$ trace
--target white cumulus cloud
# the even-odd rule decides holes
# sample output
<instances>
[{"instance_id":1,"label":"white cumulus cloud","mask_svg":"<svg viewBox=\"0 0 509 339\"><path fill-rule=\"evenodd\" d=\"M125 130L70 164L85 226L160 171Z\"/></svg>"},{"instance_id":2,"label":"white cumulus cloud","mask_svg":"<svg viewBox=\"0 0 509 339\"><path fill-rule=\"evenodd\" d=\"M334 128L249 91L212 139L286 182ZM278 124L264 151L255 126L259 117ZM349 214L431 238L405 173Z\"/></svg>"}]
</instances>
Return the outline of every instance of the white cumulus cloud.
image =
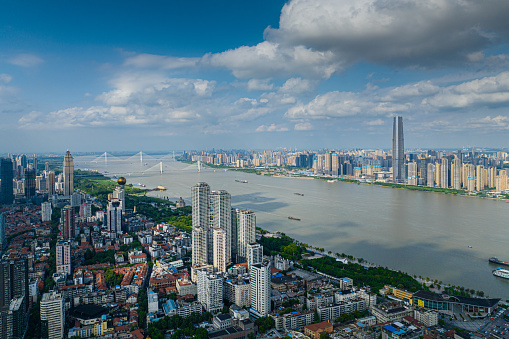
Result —
<instances>
[{"instance_id":1,"label":"white cumulus cloud","mask_svg":"<svg viewBox=\"0 0 509 339\"><path fill-rule=\"evenodd\" d=\"M8 59L9 63L17 66L26 67L32 67L40 64L44 62L44 60L37 56L32 54L20 54Z\"/></svg>"},{"instance_id":2,"label":"white cumulus cloud","mask_svg":"<svg viewBox=\"0 0 509 339\"><path fill-rule=\"evenodd\" d=\"M492 77L486 77L465 82L458 85L448 86L441 89L439 93L429 98L424 98L423 103L440 108L462 108L485 104L488 105L497 105L509 103L509 72L504 72Z\"/></svg>"},{"instance_id":3,"label":"white cumulus cloud","mask_svg":"<svg viewBox=\"0 0 509 339\"><path fill-rule=\"evenodd\" d=\"M303 122L295 124L294 129L294 130L298 131L302 131L311 130L313 129L313 125L311 123L307 122Z\"/></svg>"},{"instance_id":4,"label":"white cumulus cloud","mask_svg":"<svg viewBox=\"0 0 509 339\"><path fill-rule=\"evenodd\" d=\"M268 91L273 90L274 86L271 82L270 84L270 79L252 79L248 81L247 85L247 89L250 91Z\"/></svg>"},{"instance_id":5,"label":"white cumulus cloud","mask_svg":"<svg viewBox=\"0 0 509 339\"><path fill-rule=\"evenodd\" d=\"M271 124L269 125L260 125L260 126L256 128L256 132L283 132L288 131L288 128L283 126L279 126L275 124Z\"/></svg>"}]
</instances>

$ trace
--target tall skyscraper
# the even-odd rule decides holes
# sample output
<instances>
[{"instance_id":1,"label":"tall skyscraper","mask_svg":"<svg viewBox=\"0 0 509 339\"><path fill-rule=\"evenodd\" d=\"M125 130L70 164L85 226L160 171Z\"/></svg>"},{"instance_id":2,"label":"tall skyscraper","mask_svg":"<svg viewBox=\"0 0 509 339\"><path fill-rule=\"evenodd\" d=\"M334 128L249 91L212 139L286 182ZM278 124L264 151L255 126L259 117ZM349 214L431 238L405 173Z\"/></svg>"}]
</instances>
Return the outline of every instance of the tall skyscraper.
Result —
<instances>
[{"instance_id":1,"label":"tall skyscraper","mask_svg":"<svg viewBox=\"0 0 509 339\"><path fill-rule=\"evenodd\" d=\"M210 186L206 183L202 182L192 186L192 228L193 226L192 235L192 265L202 265L210 263L208 254L209 252L209 248L213 244L209 240L210 223L211 225L210 216Z\"/></svg>"},{"instance_id":2,"label":"tall skyscraper","mask_svg":"<svg viewBox=\"0 0 509 339\"><path fill-rule=\"evenodd\" d=\"M266 316L271 312L271 293L270 276L271 278L270 262L267 261L262 263L252 265L251 270L250 282L251 294L251 308L249 311L251 315L255 319Z\"/></svg>"},{"instance_id":3,"label":"tall skyscraper","mask_svg":"<svg viewBox=\"0 0 509 339\"><path fill-rule=\"evenodd\" d=\"M220 229L225 232L225 244L226 248L224 253L226 262L231 263L231 196L226 190L220 190L218 191L212 191L210 195L211 201L211 221L213 230ZM214 246L208 246L213 249L209 256L209 263L213 262L214 254L213 252ZM209 232L209 240L212 236L211 242L213 245L213 232Z\"/></svg>"},{"instance_id":4,"label":"tall skyscraper","mask_svg":"<svg viewBox=\"0 0 509 339\"><path fill-rule=\"evenodd\" d=\"M112 197L118 199L119 202L120 200L121 205L122 213L125 213L125 192L124 185L122 184L118 185L113 192Z\"/></svg>"},{"instance_id":5,"label":"tall skyscraper","mask_svg":"<svg viewBox=\"0 0 509 339\"><path fill-rule=\"evenodd\" d=\"M15 259L9 259L0 261L0 338L22 338L26 332L28 317L29 294L28 283L28 263L26 258L19 258Z\"/></svg>"},{"instance_id":6,"label":"tall skyscraper","mask_svg":"<svg viewBox=\"0 0 509 339\"><path fill-rule=\"evenodd\" d=\"M508 180L507 171L505 170L501 170L500 169L499 174L496 179L496 191L498 192L502 192L508 189Z\"/></svg>"},{"instance_id":7,"label":"tall skyscraper","mask_svg":"<svg viewBox=\"0 0 509 339\"><path fill-rule=\"evenodd\" d=\"M122 233L122 205L119 200L115 198L111 198L108 202L107 211L107 227L109 234L110 238L115 238Z\"/></svg>"},{"instance_id":8,"label":"tall skyscraper","mask_svg":"<svg viewBox=\"0 0 509 339\"><path fill-rule=\"evenodd\" d=\"M480 191L484 189L485 185L485 169L483 165L479 165L477 166L476 175L476 191Z\"/></svg>"},{"instance_id":9,"label":"tall skyscraper","mask_svg":"<svg viewBox=\"0 0 509 339\"><path fill-rule=\"evenodd\" d=\"M404 144L403 123L403 119L400 115L393 118L393 145L392 149L393 165L393 178L394 182L402 181L406 177L405 172L405 161Z\"/></svg>"},{"instance_id":10,"label":"tall skyscraper","mask_svg":"<svg viewBox=\"0 0 509 339\"><path fill-rule=\"evenodd\" d=\"M24 186L24 190L25 198L30 199L35 197L36 191L36 179L35 170L33 169L28 169L25 171Z\"/></svg>"},{"instance_id":11,"label":"tall skyscraper","mask_svg":"<svg viewBox=\"0 0 509 339\"><path fill-rule=\"evenodd\" d=\"M192 227L210 227L210 187L207 183L201 182L192 187Z\"/></svg>"},{"instance_id":12,"label":"tall skyscraper","mask_svg":"<svg viewBox=\"0 0 509 339\"><path fill-rule=\"evenodd\" d=\"M435 183L435 167L433 163L428 163L427 166L427 186L430 187L434 187Z\"/></svg>"},{"instance_id":13,"label":"tall skyscraper","mask_svg":"<svg viewBox=\"0 0 509 339\"><path fill-rule=\"evenodd\" d=\"M338 154L335 152L331 154L331 175L336 176L338 176L340 167L339 158Z\"/></svg>"},{"instance_id":14,"label":"tall skyscraper","mask_svg":"<svg viewBox=\"0 0 509 339\"><path fill-rule=\"evenodd\" d=\"M330 152L326 152L324 156L324 166L323 170L325 175L331 175L332 169L332 156Z\"/></svg>"},{"instance_id":15,"label":"tall skyscraper","mask_svg":"<svg viewBox=\"0 0 509 339\"><path fill-rule=\"evenodd\" d=\"M74 209L70 206L66 205L61 211L62 229L62 234L64 239L74 239L75 235L75 222Z\"/></svg>"},{"instance_id":16,"label":"tall skyscraper","mask_svg":"<svg viewBox=\"0 0 509 339\"><path fill-rule=\"evenodd\" d=\"M63 167L64 183L64 196L68 196L69 197L73 194L74 190L74 173L73 158L68 149L64 157Z\"/></svg>"},{"instance_id":17,"label":"tall skyscraper","mask_svg":"<svg viewBox=\"0 0 509 339\"><path fill-rule=\"evenodd\" d=\"M439 187L445 188L449 188L449 174L450 172L449 159L445 158L442 158L441 161L441 186Z\"/></svg>"},{"instance_id":18,"label":"tall skyscraper","mask_svg":"<svg viewBox=\"0 0 509 339\"><path fill-rule=\"evenodd\" d=\"M61 241L56 244L56 269L57 273L62 273L71 274L71 245L69 241Z\"/></svg>"},{"instance_id":19,"label":"tall skyscraper","mask_svg":"<svg viewBox=\"0 0 509 339\"><path fill-rule=\"evenodd\" d=\"M435 186L438 187L442 187L442 164L438 162L436 163L435 164Z\"/></svg>"},{"instance_id":20,"label":"tall skyscraper","mask_svg":"<svg viewBox=\"0 0 509 339\"><path fill-rule=\"evenodd\" d=\"M63 296L59 293L55 291L43 294L40 304L40 316L42 337L50 339L59 339L64 338L65 316L64 303Z\"/></svg>"},{"instance_id":21,"label":"tall skyscraper","mask_svg":"<svg viewBox=\"0 0 509 339\"><path fill-rule=\"evenodd\" d=\"M475 191L475 185L476 181L475 172L475 166L472 164L468 164L467 167L467 190L470 192Z\"/></svg>"},{"instance_id":22,"label":"tall skyscraper","mask_svg":"<svg viewBox=\"0 0 509 339\"><path fill-rule=\"evenodd\" d=\"M211 191L209 185L205 183L199 183L192 187L192 197L193 229L192 233L193 249L193 266L199 265L214 264L215 259L220 258L214 254L214 249L220 250L224 255L223 259L227 265L232 261L231 253L232 227L231 195L225 190ZM225 242L214 246L214 239L220 240ZM217 233L217 237L214 236L214 230L222 230L224 234Z\"/></svg>"},{"instance_id":23,"label":"tall skyscraper","mask_svg":"<svg viewBox=\"0 0 509 339\"><path fill-rule=\"evenodd\" d=\"M461 190L461 172L462 166L460 158L455 158L453 161L453 167L451 167L451 170L453 177L452 183L453 189Z\"/></svg>"},{"instance_id":24,"label":"tall skyscraper","mask_svg":"<svg viewBox=\"0 0 509 339\"><path fill-rule=\"evenodd\" d=\"M232 260L235 262L239 262L237 261L238 257L238 235L237 214L237 209L233 208L231 210L231 252Z\"/></svg>"},{"instance_id":25,"label":"tall skyscraper","mask_svg":"<svg viewBox=\"0 0 509 339\"><path fill-rule=\"evenodd\" d=\"M55 194L55 173L54 171L50 171L46 174L47 176L46 181L47 187L47 191L49 196L51 196Z\"/></svg>"},{"instance_id":26,"label":"tall skyscraper","mask_svg":"<svg viewBox=\"0 0 509 339\"><path fill-rule=\"evenodd\" d=\"M237 241L238 261L241 262L245 262L247 259L247 246L250 244L255 242L256 222L256 216L252 210L237 210L237 225L238 243Z\"/></svg>"},{"instance_id":27,"label":"tall skyscraper","mask_svg":"<svg viewBox=\"0 0 509 339\"><path fill-rule=\"evenodd\" d=\"M12 204L14 199L13 190L13 164L11 158L2 158L0 161L0 178L1 182L0 191L0 204Z\"/></svg>"}]
</instances>

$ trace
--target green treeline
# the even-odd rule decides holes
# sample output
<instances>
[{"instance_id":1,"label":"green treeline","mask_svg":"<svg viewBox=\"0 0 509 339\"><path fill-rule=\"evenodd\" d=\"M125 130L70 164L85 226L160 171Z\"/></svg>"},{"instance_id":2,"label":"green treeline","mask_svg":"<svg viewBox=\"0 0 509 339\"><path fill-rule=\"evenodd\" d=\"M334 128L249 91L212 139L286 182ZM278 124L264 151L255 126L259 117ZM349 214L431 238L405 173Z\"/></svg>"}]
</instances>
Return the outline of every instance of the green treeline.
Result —
<instances>
[{"instance_id":1,"label":"green treeline","mask_svg":"<svg viewBox=\"0 0 509 339\"><path fill-rule=\"evenodd\" d=\"M91 265L101 263L110 263L114 265L115 263L115 251L111 249L106 251L96 252L94 248L94 250L87 249L84 256L85 260L83 264L84 265Z\"/></svg>"},{"instance_id":2,"label":"green treeline","mask_svg":"<svg viewBox=\"0 0 509 339\"><path fill-rule=\"evenodd\" d=\"M275 328L275 321L272 317L268 316L266 317L261 317L257 319L256 319L255 323L258 328L259 333L263 334L264 333L269 330L273 328Z\"/></svg>"},{"instance_id":3,"label":"green treeline","mask_svg":"<svg viewBox=\"0 0 509 339\"><path fill-rule=\"evenodd\" d=\"M258 242L263 246L264 254L272 256L278 254L285 258L292 260L298 260L302 259L302 254L306 251L304 245L297 245L293 239L281 233L281 238L276 238L262 237Z\"/></svg>"},{"instance_id":4,"label":"green treeline","mask_svg":"<svg viewBox=\"0 0 509 339\"><path fill-rule=\"evenodd\" d=\"M414 292L424 287L412 277L406 273L395 271L380 267L371 267L367 268L358 264L344 264L330 257L321 257L323 258L302 261L304 268L309 267L313 268L321 272L338 278L347 277L354 280L355 285L360 286L370 286L372 291L376 293L385 285L389 285Z\"/></svg>"},{"instance_id":5,"label":"green treeline","mask_svg":"<svg viewBox=\"0 0 509 339\"><path fill-rule=\"evenodd\" d=\"M186 232L190 234L192 233L192 223L191 206L187 206L184 208L186 209L189 207L189 211L187 215L177 216L173 216L166 220L168 223L174 226L178 229Z\"/></svg>"},{"instance_id":6,"label":"green treeline","mask_svg":"<svg viewBox=\"0 0 509 339\"><path fill-rule=\"evenodd\" d=\"M171 317L165 316L164 318L152 323L148 324L148 334L153 339L164 339L163 331L167 330L177 330L172 334L171 339L178 339L184 337L191 337L197 339L204 339L208 338L208 332L202 328L194 328L195 325L205 321L211 321L212 317L212 313L206 312L201 314L197 313L192 313L189 317L183 318L178 315L175 315Z\"/></svg>"},{"instance_id":7,"label":"green treeline","mask_svg":"<svg viewBox=\"0 0 509 339\"><path fill-rule=\"evenodd\" d=\"M464 190L451 189L447 188L433 187L421 186L407 185L391 183L379 182L376 182L371 185L390 187L396 188L400 188L417 191L429 191L443 193L459 195L463 195L467 192Z\"/></svg>"}]
</instances>

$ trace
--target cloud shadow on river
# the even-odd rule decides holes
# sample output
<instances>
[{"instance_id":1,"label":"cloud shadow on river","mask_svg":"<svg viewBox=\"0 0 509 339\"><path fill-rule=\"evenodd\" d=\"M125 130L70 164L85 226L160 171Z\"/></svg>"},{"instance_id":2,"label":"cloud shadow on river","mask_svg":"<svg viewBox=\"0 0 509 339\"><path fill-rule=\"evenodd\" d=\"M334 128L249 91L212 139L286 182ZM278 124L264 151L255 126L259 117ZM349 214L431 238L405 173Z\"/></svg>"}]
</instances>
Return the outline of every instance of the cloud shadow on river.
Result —
<instances>
[{"instance_id":1,"label":"cloud shadow on river","mask_svg":"<svg viewBox=\"0 0 509 339\"><path fill-rule=\"evenodd\" d=\"M269 202L265 203L259 203L233 204L232 202L232 207L238 208L241 209L250 209L254 211L255 213L258 212L266 212L271 213L276 211L281 208L288 206L288 204L280 202Z\"/></svg>"},{"instance_id":2,"label":"cloud shadow on river","mask_svg":"<svg viewBox=\"0 0 509 339\"><path fill-rule=\"evenodd\" d=\"M251 209L256 212L266 212L271 213L276 211L279 209L289 206L289 204L284 202L279 202L274 198L264 196L258 192L256 193L245 194L237 195L233 195L231 201L232 207L242 209Z\"/></svg>"},{"instance_id":3,"label":"cloud shadow on river","mask_svg":"<svg viewBox=\"0 0 509 339\"><path fill-rule=\"evenodd\" d=\"M274 198L263 196L262 196L260 192L256 192L256 193L243 194L237 195L232 196L232 204L236 204L240 202L257 203L265 203L277 200Z\"/></svg>"}]
</instances>

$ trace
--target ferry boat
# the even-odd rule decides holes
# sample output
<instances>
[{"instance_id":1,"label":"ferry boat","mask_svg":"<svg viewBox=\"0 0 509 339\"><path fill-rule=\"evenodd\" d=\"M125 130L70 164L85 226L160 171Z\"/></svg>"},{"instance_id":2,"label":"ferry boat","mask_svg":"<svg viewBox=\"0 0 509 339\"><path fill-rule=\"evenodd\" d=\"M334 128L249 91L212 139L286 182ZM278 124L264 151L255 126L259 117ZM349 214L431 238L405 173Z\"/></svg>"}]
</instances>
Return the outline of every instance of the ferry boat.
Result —
<instances>
[{"instance_id":1,"label":"ferry boat","mask_svg":"<svg viewBox=\"0 0 509 339\"><path fill-rule=\"evenodd\" d=\"M497 269L492 271L493 275L501 278L508 279L509 279L509 270L505 269L497 268Z\"/></svg>"},{"instance_id":2,"label":"ferry boat","mask_svg":"<svg viewBox=\"0 0 509 339\"><path fill-rule=\"evenodd\" d=\"M499 259L495 257L491 257L490 259L489 257L489 262L494 264L501 265L509 266L509 262L499 260Z\"/></svg>"},{"instance_id":3,"label":"ferry boat","mask_svg":"<svg viewBox=\"0 0 509 339\"><path fill-rule=\"evenodd\" d=\"M300 221L301 219L289 216L288 215L288 219L293 220Z\"/></svg>"},{"instance_id":4,"label":"ferry boat","mask_svg":"<svg viewBox=\"0 0 509 339\"><path fill-rule=\"evenodd\" d=\"M167 188L161 185L158 185L157 188L157 190L163 191L167 190L165 189Z\"/></svg>"}]
</instances>

